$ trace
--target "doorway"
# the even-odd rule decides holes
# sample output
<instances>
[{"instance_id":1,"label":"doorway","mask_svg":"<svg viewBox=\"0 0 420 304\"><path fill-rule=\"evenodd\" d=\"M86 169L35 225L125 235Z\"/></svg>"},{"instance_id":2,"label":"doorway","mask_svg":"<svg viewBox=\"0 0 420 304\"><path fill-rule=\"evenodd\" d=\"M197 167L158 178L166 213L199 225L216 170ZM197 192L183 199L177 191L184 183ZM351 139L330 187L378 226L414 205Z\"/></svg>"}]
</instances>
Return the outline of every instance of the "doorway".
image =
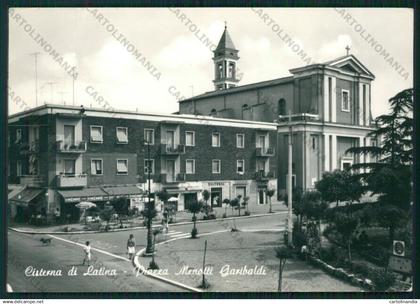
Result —
<instances>
[{"instance_id":1,"label":"doorway","mask_svg":"<svg viewBox=\"0 0 420 304\"><path fill-rule=\"evenodd\" d=\"M175 180L175 161L173 160L168 160L167 159L166 164L167 182L174 182Z\"/></svg>"},{"instance_id":2,"label":"doorway","mask_svg":"<svg viewBox=\"0 0 420 304\"><path fill-rule=\"evenodd\" d=\"M222 207L222 188L211 188L211 206L214 207Z\"/></svg>"},{"instance_id":3,"label":"doorway","mask_svg":"<svg viewBox=\"0 0 420 304\"><path fill-rule=\"evenodd\" d=\"M68 147L75 144L75 126L71 125L64 125L64 144Z\"/></svg>"}]
</instances>

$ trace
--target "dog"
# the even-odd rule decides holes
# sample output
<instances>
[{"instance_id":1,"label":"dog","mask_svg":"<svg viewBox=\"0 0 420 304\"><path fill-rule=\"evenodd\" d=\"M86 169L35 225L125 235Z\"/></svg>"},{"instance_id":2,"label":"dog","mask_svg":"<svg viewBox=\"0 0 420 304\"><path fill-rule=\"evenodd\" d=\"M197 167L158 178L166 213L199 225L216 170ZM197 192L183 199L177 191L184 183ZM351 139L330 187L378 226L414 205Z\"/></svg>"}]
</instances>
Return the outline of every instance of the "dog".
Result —
<instances>
[{"instance_id":1,"label":"dog","mask_svg":"<svg viewBox=\"0 0 420 304\"><path fill-rule=\"evenodd\" d=\"M41 238L40 241L41 241L43 245L50 245L52 240L52 238Z\"/></svg>"}]
</instances>

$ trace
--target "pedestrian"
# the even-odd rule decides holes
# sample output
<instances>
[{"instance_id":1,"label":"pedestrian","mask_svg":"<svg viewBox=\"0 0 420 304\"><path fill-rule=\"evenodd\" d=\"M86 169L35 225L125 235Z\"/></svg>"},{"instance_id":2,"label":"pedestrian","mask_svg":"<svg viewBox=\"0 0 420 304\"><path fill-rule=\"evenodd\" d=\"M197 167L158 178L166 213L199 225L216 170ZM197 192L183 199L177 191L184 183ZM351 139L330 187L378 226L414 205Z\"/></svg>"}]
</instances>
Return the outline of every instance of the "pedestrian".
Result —
<instances>
[{"instance_id":1,"label":"pedestrian","mask_svg":"<svg viewBox=\"0 0 420 304\"><path fill-rule=\"evenodd\" d=\"M168 233L169 229L169 224L168 226L169 218L169 213L167 208L165 208L163 214L162 222L165 229L165 232Z\"/></svg>"},{"instance_id":2,"label":"pedestrian","mask_svg":"<svg viewBox=\"0 0 420 304\"><path fill-rule=\"evenodd\" d=\"M134 256L135 252L135 241L133 233L132 235L131 233L127 242L127 252L130 260L132 260Z\"/></svg>"},{"instance_id":3,"label":"pedestrian","mask_svg":"<svg viewBox=\"0 0 420 304\"><path fill-rule=\"evenodd\" d=\"M86 241L85 245L83 251L84 249L85 256L83 262L82 266L83 265L84 266L87 261L87 265L90 266L91 256L91 249L90 242L88 241Z\"/></svg>"},{"instance_id":4,"label":"pedestrian","mask_svg":"<svg viewBox=\"0 0 420 304\"><path fill-rule=\"evenodd\" d=\"M56 224L59 224L60 220L61 213L60 212L59 208L56 208L55 213L54 211L55 220Z\"/></svg>"}]
</instances>

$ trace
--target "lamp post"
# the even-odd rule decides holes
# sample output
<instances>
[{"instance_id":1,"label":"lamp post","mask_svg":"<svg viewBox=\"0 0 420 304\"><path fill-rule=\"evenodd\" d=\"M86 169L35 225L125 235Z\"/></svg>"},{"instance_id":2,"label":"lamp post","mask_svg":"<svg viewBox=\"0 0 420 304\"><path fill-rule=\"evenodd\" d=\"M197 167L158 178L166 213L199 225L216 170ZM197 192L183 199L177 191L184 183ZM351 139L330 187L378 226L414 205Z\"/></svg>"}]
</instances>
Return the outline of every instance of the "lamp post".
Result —
<instances>
[{"instance_id":1,"label":"lamp post","mask_svg":"<svg viewBox=\"0 0 420 304\"><path fill-rule=\"evenodd\" d=\"M292 115L290 111L288 115L279 115L279 123L283 118L287 118L288 129L288 163L287 178L286 183L287 187L286 191L287 191L288 206L287 225L287 241L290 246L293 239L292 235L293 231L292 214L293 209L292 204L293 204L292 197L292 186L293 188L292 181L293 183L292 174L292 169L293 171L292 164L293 160L292 155L293 139L292 126L291 121Z\"/></svg>"},{"instance_id":2,"label":"lamp post","mask_svg":"<svg viewBox=\"0 0 420 304\"><path fill-rule=\"evenodd\" d=\"M288 233L288 244L291 245L292 243L292 232L293 234L292 225L292 180L293 182L292 175L292 149L293 143L292 138L293 134L292 131L291 116L291 112L289 112L288 119L289 128L288 149L288 187L287 191L288 195L288 225L287 229Z\"/></svg>"},{"instance_id":3,"label":"lamp post","mask_svg":"<svg viewBox=\"0 0 420 304\"><path fill-rule=\"evenodd\" d=\"M154 208L155 210L154 202L151 202L150 198L151 192L150 173L151 169L150 162L150 145L148 141L144 139L143 144L147 146L147 155L148 159L147 164L148 186L148 196L147 211L145 214L147 218L147 243L146 248L145 255L150 255L154 254L154 247L152 227L152 220L154 216Z\"/></svg>"}]
</instances>

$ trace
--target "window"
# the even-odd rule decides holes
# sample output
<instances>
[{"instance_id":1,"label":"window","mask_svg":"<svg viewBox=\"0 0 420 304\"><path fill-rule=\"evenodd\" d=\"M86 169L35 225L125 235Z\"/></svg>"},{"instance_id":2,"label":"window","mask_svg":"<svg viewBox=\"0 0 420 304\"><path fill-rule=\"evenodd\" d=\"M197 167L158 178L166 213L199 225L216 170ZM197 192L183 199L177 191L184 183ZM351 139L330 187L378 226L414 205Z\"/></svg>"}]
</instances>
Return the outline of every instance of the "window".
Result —
<instances>
[{"instance_id":1,"label":"window","mask_svg":"<svg viewBox=\"0 0 420 304\"><path fill-rule=\"evenodd\" d=\"M17 129L16 132L16 138L15 143L20 143L20 142L22 138L22 131L21 129Z\"/></svg>"},{"instance_id":2,"label":"window","mask_svg":"<svg viewBox=\"0 0 420 304\"><path fill-rule=\"evenodd\" d=\"M223 78L223 65L224 64L220 63L218 65L218 77L219 79Z\"/></svg>"},{"instance_id":3,"label":"window","mask_svg":"<svg viewBox=\"0 0 420 304\"><path fill-rule=\"evenodd\" d=\"M193 131L186 131L186 146L195 146L195 132Z\"/></svg>"},{"instance_id":4,"label":"window","mask_svg":"<svg viewBox=\"0 0 420 304\"><path fill-rule=\"evenodd\" d=\"M229 63L228 72L228 78L234 78L235 63L231 62Z\"/></svg>"},{"instance_id":5,"label":"window","mask_svg":"<svg viewBox=\"0 0 420 304\"><path fill-rule=\"evenodd\" d=\"M219 160L212 160L212 173L215 174L220 174L221 170L220 171L221 167L221 161Z\"/></svg>"},{"instance_id":6,"label":"window","mask_svg":"<svg viewBox=\"0 0 420 304\"><path fill-rule=\"evenodd\" d=\"M149 167L150 169L150 174L154 174L154 160L152 159L145 159L144 162L144 172L146 175L149 174Z\"/></svg>"},{"instance_id":7,"label":"window","mask_svg":"<svg viewBox=\"0 0 420 304\"><path fill-rule=\"evenodd\" d=\"M120 143L128 143L128 128L126 127L117 127L116 130L117 142Z\"/></svg>"},{"instance_id":8,"label":"window","mask_svg":"<svg viewBox=\"0 0 420 304\"><path fill-rule=\"evenodd\" d=\"M102 143L103 141L103 127L101 126L90 126L90 134L91 142L94 143Z\"/></svg>"},{"instance_id":9,"label":"window","mask_svg":"<svg viewBox=\"0 0 420 304\"><path fill-rule=\"evenodd\" d=\"M195 160L191 159L187 159L186 162L186 174L195 174Z\"/></svg>"},{"instance_id":10,"label":"window","mask_svg":"<svg viewBox=\"0 0 420 304\"><path fill-rule=\"evenodd\" d=\"M341 160L341 170L349 170L353 164L353 159L349 158L344 158L342 159Z\"/></svg>"},{"instance_id":11,"label":"window","mask_svg":"<svg viewBox=\"0 0 420 304\"><path fill-rule=\"evenodd\" d=\"M283 98L279 100L278 105L278 115L286 115L286 103L285 98L284 100Z\"/></svg>"},{"instance_id":12,"label":"window","mask_svg":"<svg viewBox=\"0 0 420 304\"><path fill-rule=\"evenodd\" d=\"M94 175L102 175L103 173L103 163L102 159L92 159L91 162L91 174Z\"/></svg>"},{"instance_id":13,"label":"window","mask_svg":"<svg viewBox=\"0 0 420 304\"><path fill-rule=\"evenodd\" d=\"M75 173L75 165L76 161L73 159L65 159L64 162L64 174L67 175L74 175Z\"/></svg>"},{"instance_id":14,"label":"window","mask_svg":"<svg viewBox=\"0 0 420 304\"><path fill-rule=\"evenodd\" d=\"M145 129L144 132L144 138L146 143L152 145L154 144L154 129Z\"/></svg>"},{"instance_id":15,"label":"window","mask_svg":"<svg viewBox=\"0 0 420 304\"><path fill-rule=\"evenodd\" d=\"M126 159L117 159L117 175L126 175L128 172L128 160Z\"/></svg>"},{"instance_id":16,"label":"window","mask_svg":"<svg viewBox=\"0 0 420 304\"><path fill-rule=\"evenodd\" d=\"M245 164L244 160L237 160L237 173L240 174L244 174L245 168L244 169Z\"/></svg>"},{"instance_id":17,"label":"window","mask_svg":"<svg viewBox=\"0 0 420 304\"><path fill-rule=\"evenodd\" d=\"M217 110L216 109L212 109L210 113L210 116L217 116ZM223 87L219 88L222 89L222 88Z\"/></svg>"},{"instance_id":18,"label":"window","mask_svg":"<svg viewBox=\"0 0 420 304\"><path fill-rule=\"evenodd\" d=\"M347 90L342 90L342 111L350 112L350 102L349 91Z\"/></svg>"},{"instance_id":19,"label":"window","mask_svg":"<svg viewBox=\"0 0 420 304\"><path fill-rule=\"evenodd\" d=\"M292 188L296 188L296 175L294 174L292 174ZM288 174L286 174L286 189L288 189L289 180L288 178Z\"/></svg>"},{"instance_id":20,"label":"window","mask_svg":"<svg viewBox=\"0 0 420 304\"><path fill-rule=\"evenodd\" d=\"M220 147L220 133L212 133L212 146L215 147Z\"/></svg>"},{"instance_id":21,"label":"window","mask_svg":"<svg viewBox=\"0 0 420 304\"><path fill-rule=\"evenodd\" d=\"M244 148L244 141L245 137L244 134L237 134L236 140L236 144L237 148Z\"/></svg>"}]
</instances>

